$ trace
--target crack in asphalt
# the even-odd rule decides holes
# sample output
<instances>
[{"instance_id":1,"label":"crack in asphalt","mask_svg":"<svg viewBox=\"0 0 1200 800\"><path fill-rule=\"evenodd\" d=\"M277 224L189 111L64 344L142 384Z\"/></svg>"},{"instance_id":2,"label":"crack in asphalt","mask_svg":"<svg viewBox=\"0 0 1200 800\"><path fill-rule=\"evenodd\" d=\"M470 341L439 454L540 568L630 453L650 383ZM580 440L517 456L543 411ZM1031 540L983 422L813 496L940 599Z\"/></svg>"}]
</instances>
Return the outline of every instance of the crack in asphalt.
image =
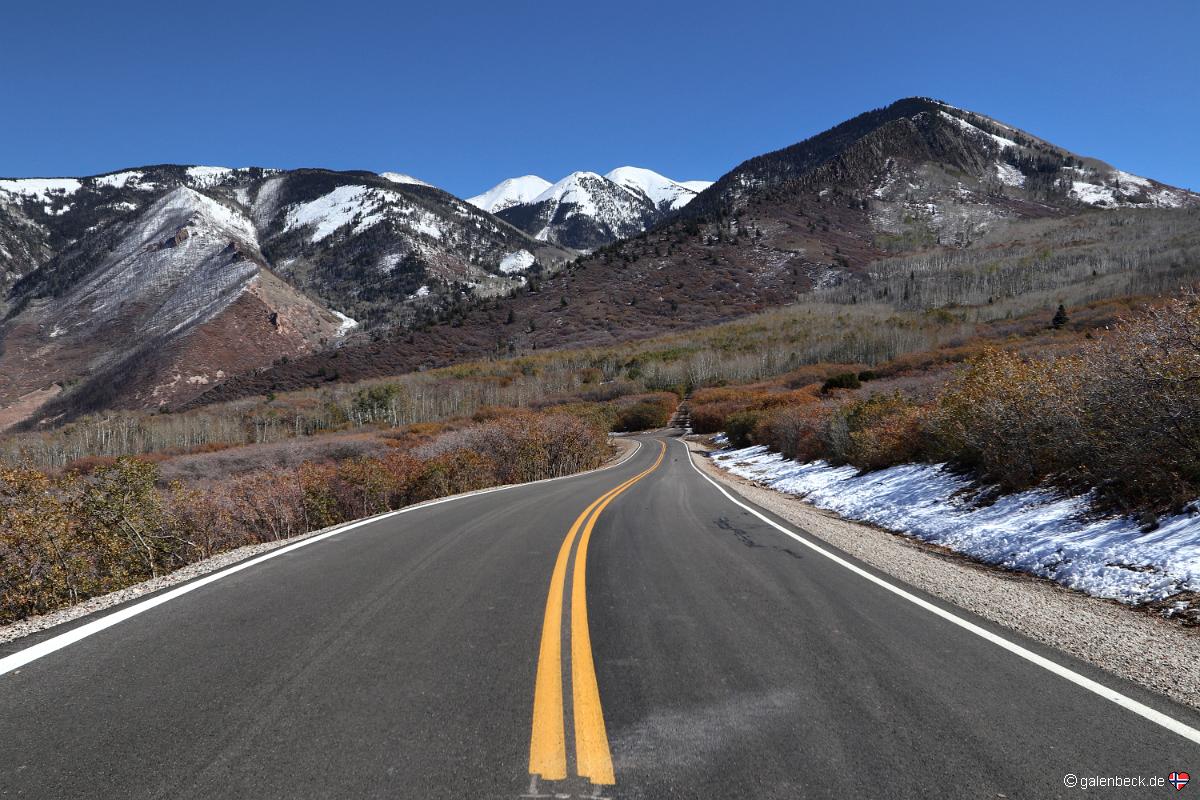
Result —
<instances>
[{"instance_id":1,"label":"crack in asphalt","mask_svg":"<svg viewBox=\"0 0 1200 800\"><path fill-rule=\"evenodd\" d=\"M754 549L763 549L786 554L798 560L802 560L804 556L788 547L780 545L765 545L757 543L746 530L736 527L726 516L721 516L715 522L716 526L731 533L746 547Z\"/></svg>"}]
</instances>

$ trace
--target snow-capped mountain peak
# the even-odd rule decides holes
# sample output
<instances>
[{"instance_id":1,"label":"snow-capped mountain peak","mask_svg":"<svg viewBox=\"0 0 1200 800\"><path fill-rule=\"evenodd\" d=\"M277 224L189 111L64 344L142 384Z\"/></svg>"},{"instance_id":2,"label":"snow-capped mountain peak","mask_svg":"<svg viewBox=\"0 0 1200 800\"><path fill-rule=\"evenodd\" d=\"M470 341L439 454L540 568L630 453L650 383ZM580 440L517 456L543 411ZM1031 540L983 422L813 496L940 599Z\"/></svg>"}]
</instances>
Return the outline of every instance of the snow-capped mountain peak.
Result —
<instances>
[{"instance_id":1,"label":"snow-capped mountain peak","mask_svg":"<svg viewBox=\"0 0 1200 800\"><path fill-rule=\"evenodd\" d=\"M544 191L551 187L550 182L536 175L527 175L507 179L485 192L467 199L467 202L489 213L496 213L512 206L531 202Z\"/></svg>"},{"instance_id":2,"label":"snow-capped mountain peak","mask_svg":"<svg viewBox=\"0 0 1200 800\"><path fill-rule=\"evenodd\" d=\"M495 214L539 239L582 250L588 250L643 231L685 205L710 183L704 181L678 182L646 168L623 166L603 175L589 171L575 171L552 184L537 176L530 175L508 179L484 193L471 198L467 202Z\"/></svg>"},{"instance_id":3,"label":"snow-capped mountain peak","mask_svg":"<svg viewBox=\"0 0 1200 800\"><path fill-rule=\"evenodd\" d=\"M594 199L591 192L604 187L605 178L594 172L576 170L547 188L532 200L534 204L549 201L564 203L571 203L579 206L578 213L589 213L594 210Z\"/></svg>"},{"instance_id":4,"label":"snow-capped mountain peak","mask_svg":"<svg viewBox=\"0 0 1200 800\"><path fill-rule=\"evenodd\" d=\"M636 193L642 193L658 207L667 207L673 210L683 207L712 182L704 181L678 182L648 169L630 166L623 166L610 171L605 177L617 184Z\"/></svg>"}]
</instances>

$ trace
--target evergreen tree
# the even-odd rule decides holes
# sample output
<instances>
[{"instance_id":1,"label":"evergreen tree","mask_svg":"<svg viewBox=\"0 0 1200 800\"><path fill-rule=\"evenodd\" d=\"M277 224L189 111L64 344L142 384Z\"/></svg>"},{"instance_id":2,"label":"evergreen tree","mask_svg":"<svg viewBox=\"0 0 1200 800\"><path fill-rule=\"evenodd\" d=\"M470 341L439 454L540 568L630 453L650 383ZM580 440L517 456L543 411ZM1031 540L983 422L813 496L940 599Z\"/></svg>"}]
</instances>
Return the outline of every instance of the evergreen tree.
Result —
<instances>
[{"instance_id":1,"label":"evergreen tree","mask_svg":"<svg viewBox=\"0 0 1200 800\"><path fill-rule=\"evenodd\" d=\"M1068 317L1064 305L1060 304L1051 322L1051 327L1055 329L1060 329L1064 327L1068 321Z\"/></svg>"}]
</instances>

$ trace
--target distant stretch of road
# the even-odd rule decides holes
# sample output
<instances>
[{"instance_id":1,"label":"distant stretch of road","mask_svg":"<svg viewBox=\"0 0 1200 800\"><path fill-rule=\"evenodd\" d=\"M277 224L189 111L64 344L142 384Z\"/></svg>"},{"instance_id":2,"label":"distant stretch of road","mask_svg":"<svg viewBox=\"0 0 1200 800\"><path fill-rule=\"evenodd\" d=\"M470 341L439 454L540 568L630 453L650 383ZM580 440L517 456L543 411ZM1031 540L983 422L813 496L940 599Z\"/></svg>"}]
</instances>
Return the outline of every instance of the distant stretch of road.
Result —
<instances>
[{"instance_id":1,"label":"distant stretch of road","mask_svg":"<svg viewBox=\"0 0 1200 800\"><path fill-rule=\"evenodd\" d=\"M0 797L45 798L706 798L1078 798L1064 776L1166 776L1173 771L1200 773L1200 716L882 575L711 482L692 465L685 443L664 432L638 437L638 451L612 469L434 503L319 537L233 572L0 647ZM1168 787L1092 796L1175 796Z\"/></svg>"}]
</instances>

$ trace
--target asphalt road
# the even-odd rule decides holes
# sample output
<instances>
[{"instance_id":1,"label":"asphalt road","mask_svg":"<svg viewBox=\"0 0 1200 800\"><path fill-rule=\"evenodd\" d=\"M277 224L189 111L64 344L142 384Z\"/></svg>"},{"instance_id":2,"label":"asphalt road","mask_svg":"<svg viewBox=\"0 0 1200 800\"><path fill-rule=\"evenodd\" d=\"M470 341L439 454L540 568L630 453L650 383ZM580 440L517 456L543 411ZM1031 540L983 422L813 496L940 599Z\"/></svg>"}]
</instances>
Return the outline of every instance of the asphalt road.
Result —
<instances>
[{"instance_id":1,"label":"asphalt road","mask_svg":"<svg viewBox=\"0 0 1200 800\"><path fill-rule=\"evenodd\" d=\"M730 500L691 466L683 443L664 436L645 436L636 455L608 470L441 503L373 522L274 557L173 599L0 675L0 798L510 798L525 796L638 798L1075 797L1063 775L1164 778L1172 771L1200 772L1200 744L978 634L982 628L1191 728L1200 728L1199 715L901 585L886 582L978 628L964 627L851 569L878 574L824 544L843 564L797 541ZM1089 790L1092 797L1175 796L1171 788ZM61 628L0 647L0 660L62 634Z\"/></svg>"}]
</instances>

